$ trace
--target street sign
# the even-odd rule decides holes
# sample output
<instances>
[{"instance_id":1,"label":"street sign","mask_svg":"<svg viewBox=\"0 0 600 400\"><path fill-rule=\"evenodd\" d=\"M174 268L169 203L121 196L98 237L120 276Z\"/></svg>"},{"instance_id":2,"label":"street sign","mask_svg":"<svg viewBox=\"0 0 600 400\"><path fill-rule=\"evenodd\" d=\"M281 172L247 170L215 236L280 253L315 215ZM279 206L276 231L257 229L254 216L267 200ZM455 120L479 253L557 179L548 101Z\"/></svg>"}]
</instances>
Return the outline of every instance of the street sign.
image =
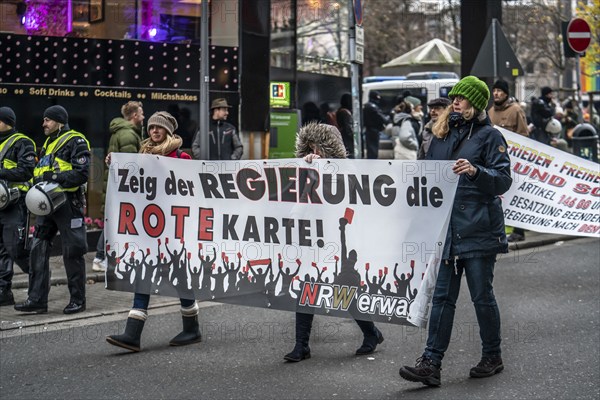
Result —
<instances>
[{"instance_id":1,"label":"street sign","mask_svg":"<svg viewBox=\"0 0 600 400\"><path fill-rule=\"evenodd\" d=\"M578 18L573 18L569 23L567 30L567 41L572 50L578 53L583 53L588 47L591 41L591 29L588 23L584 19Z\"/></svg>"},{"instance_id":2,"label":"street sign","mask_svg":"<svg viewBox=\"0 0 600 400\"><path fill-rule=\"evenodd\" d=\"M354 12L356 25L362 26L363 18L363 11L362 0L355 0L353 1L354 5Z\"/></svg>"},{"instance_id":3,"label":"street sign","mask_svg":"<svg viewBox=\"0 0 600 400\"><path fill-rule=\"evenodd\" d=\"M364 63L364 47L361 45L355 45L355 57L354 62L362 64Z\"/></svg>"},{"instance_id":4,"label":"street sign","mask_svg":"<svg viewBox=\"0 0 600 400\"><path fill-rule=\"evenodd\" d=\"M362 26L356 25L355 26L355 40L357 45L363 45L364 47L364 30Z\"/></svg>"}]
</instances>

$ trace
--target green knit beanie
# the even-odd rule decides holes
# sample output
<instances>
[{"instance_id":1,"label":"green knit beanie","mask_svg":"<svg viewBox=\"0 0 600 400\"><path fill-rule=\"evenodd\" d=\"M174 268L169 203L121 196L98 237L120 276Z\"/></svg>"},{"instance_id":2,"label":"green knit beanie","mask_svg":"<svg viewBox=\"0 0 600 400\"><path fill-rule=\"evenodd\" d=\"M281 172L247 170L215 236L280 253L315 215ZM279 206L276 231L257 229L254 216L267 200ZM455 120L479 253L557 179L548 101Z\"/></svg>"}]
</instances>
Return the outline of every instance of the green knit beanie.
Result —
<instances>
[{"instance_id":1,"label":"green knit beanie","mask_svg":"<svg viewBox=\"0 0 600 400\"><path fill-rule=\"evenodd\" d=\"M451 90L448 95L451 98L458 96L462 96L466 98L475 109L479 111L484 110L487 106L490 95L490 92L486 83L474 76L466 76L459 81Z\"/></svg>"}]
</instances>

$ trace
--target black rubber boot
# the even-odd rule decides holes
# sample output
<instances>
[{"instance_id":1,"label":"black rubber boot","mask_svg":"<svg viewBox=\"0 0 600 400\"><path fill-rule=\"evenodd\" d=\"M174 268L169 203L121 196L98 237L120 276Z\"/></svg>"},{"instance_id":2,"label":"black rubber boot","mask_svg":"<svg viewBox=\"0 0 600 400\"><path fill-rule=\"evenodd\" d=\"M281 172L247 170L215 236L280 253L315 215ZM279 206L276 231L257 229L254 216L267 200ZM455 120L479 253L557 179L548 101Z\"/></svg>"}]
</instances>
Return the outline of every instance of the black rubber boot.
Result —
<instances>
[{"instance_id":1,"label":"black rubber boot","mask_svg":"<svg viewBox=\"0 0 600 400\"><path fill-rule=\"evenodd\" d=\"M313 314L296 313L296 343L294 349L289 353L284 356L284 359L290 362L298 362L311 357L310 350L308 345L314 316Z\"/></svg>"},{"instance_id":2,"label":"black rubber boot","mask_svg":"<svg viewBox=\"0 0 600 400\"><path fill-rule=\"evenodd\" d=\"M379 329L375 327L374 323L371 321L355 320L363 333L364 337L361 347L356 350L355 355L365 355L372 354L376 349L377 345L382 343L384 341L384 337Z\"/></svg>"},{"instance_id":3,"label":"black rubber boot","mask_svg":"<svg viewBox=\"0 0 600 400\"><path fill-rule=\"evenodd\" d=\"M129 316L126 323L125 332L120 335L111 335L106 337L107 342L113 345L127 349L133 352L140 352L140 342L141 334L146 320L130 317Z\"/></svg>"},{"instance_id":4,"label":"black rubber boot","mask_svg":"<svg viewBox=\"0 0 600 400\"><path fill-rule=\"evenodd\" d=\"M183 330L168 343L172 346L180 346L187 345L199 342L202 340L201 333L199 329L198 315L192 316L182 316L183 326Z\"/></svg>"}]
</instances>

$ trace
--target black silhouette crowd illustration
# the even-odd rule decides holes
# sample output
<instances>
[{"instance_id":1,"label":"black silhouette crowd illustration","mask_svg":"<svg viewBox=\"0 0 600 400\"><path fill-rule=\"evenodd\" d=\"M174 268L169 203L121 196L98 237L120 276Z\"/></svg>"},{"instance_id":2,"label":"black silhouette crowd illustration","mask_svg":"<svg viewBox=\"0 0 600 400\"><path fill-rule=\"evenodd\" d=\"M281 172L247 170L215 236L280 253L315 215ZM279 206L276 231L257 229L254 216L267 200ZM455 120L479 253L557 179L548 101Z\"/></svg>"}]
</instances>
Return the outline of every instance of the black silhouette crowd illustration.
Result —
<instances>
[{"instance_id":1,"label":"black silhouette crowd illustration","mask_svg":"<svg viewBox=\"0 0 600 400\"><path fill-rule=\"evenodd\" d=\"M216 246L206 249L200 241L197 246L197 258L192 259L192 253L182 238L177 246L169 242L169 238L157 239L157 246L154 252L148 247L145 252L141 249L134 249L126 242L120 255L107 244L108 269L107 280L111 289L157 294L200 300L211 300L294 311L305 282L312 284L325 284L356 287L359 293L365 292L376 295L406 298L413 301L419 289L411 284L414 277L414 260L410 261L410 272L397 272L401 265L397 262L392 271L386 266L373 271L368 262L364 266L365 275L363 279L356 267L358 257L355 249L347 250L345 229L349 223L345 216L339 219L341 247L341 257L335 255L333 272L313 262L302 278L299 274L303 263L299 258L288 264L279 253L276 261L270 258L262 259L244 260L239 251L233 259L223 251L218 262ZM391 273L394 279L391 284L388 278Z\"/></svg>"}]
</instances>

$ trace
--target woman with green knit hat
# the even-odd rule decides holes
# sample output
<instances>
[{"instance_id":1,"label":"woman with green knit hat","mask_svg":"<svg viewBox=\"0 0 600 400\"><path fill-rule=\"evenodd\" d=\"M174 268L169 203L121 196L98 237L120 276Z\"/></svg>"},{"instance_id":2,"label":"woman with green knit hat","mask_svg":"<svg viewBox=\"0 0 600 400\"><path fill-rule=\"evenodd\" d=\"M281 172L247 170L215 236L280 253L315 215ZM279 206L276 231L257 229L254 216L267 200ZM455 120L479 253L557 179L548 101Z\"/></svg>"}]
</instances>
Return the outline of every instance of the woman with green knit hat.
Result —
<instances>
[{"instance_id":1,"label":"woman with green knit hat","mask_svg":"<svg viewBox=\"0 0 600 400\"><path fill-rule=\"evenodd\" d=\"M464 272L476 313L482 345L482 354L480 362L470 370L470 376L476 378L488 377L502 371L504 367L501 356L500 316L492 286L496 254L508 252L500 196L510 188L512 181L506 141L498 130L492 127L485 111L490 95L487 85L476 77L468 76L459 81L449 93L452 103L440 116L432 128L434 136L425 159L430 160L456 160L453 166L453 172L460 176L433 297L426 348L414 367L405 366L400 369L400 375L407 380L437 387L441 384L441 363L450 341L454 315L462 277Z\"/></svg>"}]
</instances>

